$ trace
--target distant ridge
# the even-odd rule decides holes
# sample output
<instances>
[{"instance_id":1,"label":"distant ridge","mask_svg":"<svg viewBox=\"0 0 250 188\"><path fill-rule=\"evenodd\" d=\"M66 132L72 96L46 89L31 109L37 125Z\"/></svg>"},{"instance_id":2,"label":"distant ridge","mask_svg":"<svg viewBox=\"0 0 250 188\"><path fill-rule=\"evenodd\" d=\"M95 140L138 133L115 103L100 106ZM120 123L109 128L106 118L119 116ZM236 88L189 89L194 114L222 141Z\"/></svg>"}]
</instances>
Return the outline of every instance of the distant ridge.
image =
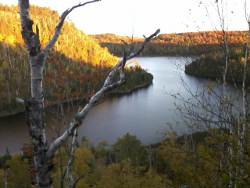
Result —
<instances>
[{"instance_id":1,"label":"distant ridge","mask_svg":"<svg viewBox=\"0 0 250 188\"><path fill-rule=\"evenodd\" d=\"M147 56L164 56L168 55L181 56L198 55L209 52L215 50L220 50L223 43L223 32L217 31L208 31L204 32L195 32L167 34L160 34L157 38L152 41L151 45L148 45L142 55ZM116 35L112 34L100 34L98 35L91 35L92 38L102 46L108 48L110 52L116 55L122 55L124 48L125 44L133 45L137 45L137 44L142 42L144 38L135 38L131 39L131 37L121 36ZM239 46L243 44L246 40L247 33L244 31L231 31L227 33L229 45L234 46Z\"/></svg>"}]
</instances>

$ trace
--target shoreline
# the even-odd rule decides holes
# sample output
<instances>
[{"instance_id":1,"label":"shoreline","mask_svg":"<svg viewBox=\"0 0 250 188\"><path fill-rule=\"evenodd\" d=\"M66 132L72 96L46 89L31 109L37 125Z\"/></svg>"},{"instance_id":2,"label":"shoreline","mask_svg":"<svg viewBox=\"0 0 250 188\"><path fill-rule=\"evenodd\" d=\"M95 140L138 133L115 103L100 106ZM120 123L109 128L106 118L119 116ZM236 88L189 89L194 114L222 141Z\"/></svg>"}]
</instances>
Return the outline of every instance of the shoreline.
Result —
<instances>
[{"instance_id":1,"label":"shoreline","mask_svg":"<svg viewBox=\"0 0 250 188\"><path fill-rule=\"evenodd\" d=\"M102 99L96 104L98 104L102 102L108 98L111 97L116 97L114 96L121 97L127 95L129 95L141 89L145 89L149 87L149 86L153 84L153 79L152 79L148 82L146 82L142 84L136 85L135 87L127 89L123 91L124 90L111 91L106 93ZM25 113L25 110L23 109L18 109L18 110L8 113L0 113L0 119L8 118ZM77 98L79 99L74 99L66 101L62 101L61 104L64 105L68 105L77 103L82 102L85 104L88 100L87 98ZM45 111L52 109L57 107L59 103L57 103L53 104L49 105L51 106L45 107Z\"/></svg>"},{"instance_id":2,"label":"shoreline","mask_svg":"<svg viewBox=\"0 0 250 188\"><path fill-rule=\"evenodd\" d=\"M128 89L124 91L112 91L108 92L104 98L105 99L106 97L121 96L132 94L132 93L137 91L141 89L145 89L152 85L153 84L153 80L150 80L150 82L148 82L138 85L133 88Z\"/></svg>"}]
</instances>

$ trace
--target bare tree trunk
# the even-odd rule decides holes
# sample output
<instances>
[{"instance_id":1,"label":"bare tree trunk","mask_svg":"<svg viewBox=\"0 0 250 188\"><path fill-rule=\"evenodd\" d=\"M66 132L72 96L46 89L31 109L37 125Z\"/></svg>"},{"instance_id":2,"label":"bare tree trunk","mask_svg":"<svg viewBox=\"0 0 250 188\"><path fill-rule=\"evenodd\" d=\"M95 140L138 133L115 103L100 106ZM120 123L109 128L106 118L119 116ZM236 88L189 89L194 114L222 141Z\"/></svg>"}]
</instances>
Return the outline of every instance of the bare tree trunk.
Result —
<instances>
[{"instance_id":1,"label":"bare tree trunk","mask_svg":"<svg viewBox=\"0 0 250 188\"><path fill-rule=\"evenodd\" d=\"M43 88L42 81L43 83L43 68L44 60L40 54L34 56L30 56L31 86L31 99L26 101L26 107L28 114L28 124L30 129L30 133L32 138L33 149L34 167L37 174L36 179L37 182L40 187L50 187L51 183L50 175L51 161L46 159L46 153L48 148L48 144L46 140L46 136L44 123L43 118L44 103Z\"/></svg>"},{"instance_id":2,"label":"bare tree trunk","mask_svg":"<svg viewBox=\"0 0 250 188\"><path fill-rule=\"evenodd\" d=\"M61 150L63 148L60 148L59 151L59 162L60 168L59 166L60 170L60 188L64 188L64 182L66 173L64 169L63 159L63 155L64 155Z\"/></svg>"},{"instance_id":3,"label":"bare tree trunk","mask_svg":"<svg viewBox=\"0 0 250 188\"><path fill-rule=\"evenodd\" d=\"M246 99L247 95L246 87L247 65L249 53L249 48L248 48L250 40L250 15L249 17L247 16L246 7L246 0L245 2L245 12L246 20L248 24L248 31L247 40L245 46L245 53L243 65L243 72L242 91L242 124L240 127L240 131L239 140L240 144L239 149L239 154L240 172L240 176L243 177L244 175L244 159L245 141L246 137L247 121L247 103Z\"/></svg>"},{"instance_id":4,"label":"bare tree trunk","mask_svg":"<svg viewBox=\"0 0 250 188\"><path fill-rule=\"evenodd\" d=\"M37 26L35 34L32 29L33 21L29 17L29 0L19 0L20 13L22 29L22 35L28 50L29 54L30 75L31 79L31 99L26 101L26 107L28 118L27 122L29 126L30 132L32 138L33 152L33 159L34 167L36 174L36 181L39 187L50 187L51 184L50 173L51 163L50 160L46 160L46 154L48 147L46 139L45 130L43 119L44 100L43 91L43 71L45 59L43 52L42 54L40 48L39 31Z\"/></svg>"},{"instance_id":5,"label":"bare tree trunk","mask_svg":"<svg viewBox=\"0 0 250 188\"><path fill-rule=\"evenodd\" d=\"M3 176L4 184L4 188L8 188L8 168L4 169L4 178Z\"/></svg>"},{"instance_id":6,"label":"bare tree trunk","mask_svg":"<svg viewBox=\"0 0 250 188\"><path fill-rule=\"evenodd\" d=\"M216 1L217 5L217 10L222 31L223 35L223 43L225 62L224 71L222 77L223 81L221 103L221 112L224 119L229 120L225 122L225 129L229 129L229 137L228 144L227 148L225 148L229 151L226 151L225 156L227 156L226 152L227 153L229 154L228 159L230 160L227 160L229 165L229 183L228 187L231 188L236 188L236 185L234 181L235 177L235 172L234 172L232 164L233 158L234 153L231 141L231 139L234 133L234 131L232 123L227 123L230 122L229 112L230 110L228 105L229 99L226 95L227 76L228 72L229 55L229 51L228 38L225 26L225 17L224 2L225 1L221 0L220 1Z\"/></svg>"},{"instance_id":7,"label":"bare tree trunk","mask_svg":"<svg viewBox=\"0 0 250 188\"><path fill-rule=\"evenodd\" d=\"M74 159L75 150L77 147L77 129L75 129L73 135L71 144L70 149L70 154L66 170L67 181L68 183L68 188L73 188L75 183L74 177L72 173L72 170L74 161L75 157Z\"/></svg>"},{"instance_id":8,"label":"bare tree trunk","mask_svg":"<svg viewBox=\"0 0 250 188\"><path fill-rule=\"evenodd\" d=\"M153 162L152 149L151 145L149 145L148 150L148 158L149 162L148 160L149 164L149 169L151 170L153 166Z\"/></svg>"},{"instance_id":9,"label":"bare tree trunk","mask_svg":"<svg viewBox=\"0 0 250 188\"><path fill-rule=\"evenodd\" d=\"M81 125L81 122L86 116L95 103L103 96L105 92L124 83L125 79L125 74L123 73L123 69L127 61L128 60L137 56L141 53L147 43L152 39L159 34L160 30L158 30L153 34L147 38L146 38L140 49L136 52L128 56L124 56L121 60L108 75L102 88L93 96L85 107L78 113L70 124L69 128L49 145L46 139L46 135L43 116L44 108L43 74L44 69L44 65L50 51L55 44L61 32L66 17L76 8L92 3L100 1L101 0L94 0L84 3L80 3L68 9L63 12L55 29L54 35L45 48L41 51L41 46L39 38L39 30L37 26L35 32L33 30L33 22L30 18L29 13L29 0L19 0L19 5L21 22L22 36L29 54L29 60L31 83L31 99L25 101L21 99L16 100L25 104L27 115L27 123L28 123L32 140L33 150L33 160L36 177L36 183L39 188L48 188L52 187L52 181L51 174L53 166L52 161L56 152L59 148L70 136L76 132L77 127ZM117 75L119 75L119 80L115 79Z\"/></svg>"},{"instance_id":10,"label":"bare tree trunk","mask_svg":"<svg viewBox=\"0 0 250 188\"><path fill-rule=\"evenodd\" d=\"M50 50L54 45L59 36L63 24L66 17L73 9L84 5L80 4L67 10L63 13L57 26L55 34L52 39L46 47L44 51L41 51L40 45L39 34L39 30L36 25L36 31L34 32L32 27L33 23L29 16L29 0L19 0L20 15L21 21L22 32L22 36L25 42L29 55L30 74L31 80L31 99L26 101L26 109L28 117L27 121L30 130L30 134L32 138L33 152L33 159L34 167L36 174L36 182L39 187L51 187L52 183L51 177L52 163L52 157L47 159L48 142L47 144L44 122L43 117L44 105L43 82L43 74L44 64Z\"/></svg>"}]
</instances>

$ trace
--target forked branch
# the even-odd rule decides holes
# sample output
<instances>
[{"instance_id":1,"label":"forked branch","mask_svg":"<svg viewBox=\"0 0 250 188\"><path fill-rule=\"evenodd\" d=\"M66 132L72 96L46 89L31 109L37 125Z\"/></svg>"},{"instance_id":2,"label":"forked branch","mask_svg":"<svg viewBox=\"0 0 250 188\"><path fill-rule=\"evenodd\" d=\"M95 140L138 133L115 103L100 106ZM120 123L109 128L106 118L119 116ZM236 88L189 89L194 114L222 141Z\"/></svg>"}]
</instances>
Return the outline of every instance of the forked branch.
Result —
<instances>
[{"instance_id":1,"label":"forked branch","mask_svg":"<svg viewBox=\"0 0 250 188\"><path fill-rule=\"evenodd\" d=\"M71 122L69 127L61 136L54 140L50 146L47 152L47 157L50 158L54 155L57 150L68 138L70 136L73 134L75 129L79 126L80 126L82 121L86 116L90 110L102 97L107 91L121 85L125 82L125 75L123 71L124 68L126 64L127 60L131 59L137 56L142 52L146 45L148 43L160 33L160 29L157 30L157 31L145 39L141 46L136 52L131 54L128 56L124 55L124 57L120 59L120 60L116 66L112 69L106 78L103 85L100 90L95 93L90 99L89 101L82 110L75 115L75 117L72 122ZM119 75L119 79L115 79L118 75Z\"/></svg>"},{"instance_id":2,"label":"forked branch","mask_svg":"<svg viewBox=\"0 0 250 188\"><path fill-rule=\"evenodd\" d=\"M64 23L67 16L75 9L86 5L89 4L101 1L102 0L91 0L93 1L89 1L84 3L79 3L79 4L72 7L64 11L60 17L60 19L55 29L55 31L54 35L50 41L45 48L44 51L45 56L48 56L49 51L52 49L56 42L60 34Z\"/></svg>"}]
</instances>

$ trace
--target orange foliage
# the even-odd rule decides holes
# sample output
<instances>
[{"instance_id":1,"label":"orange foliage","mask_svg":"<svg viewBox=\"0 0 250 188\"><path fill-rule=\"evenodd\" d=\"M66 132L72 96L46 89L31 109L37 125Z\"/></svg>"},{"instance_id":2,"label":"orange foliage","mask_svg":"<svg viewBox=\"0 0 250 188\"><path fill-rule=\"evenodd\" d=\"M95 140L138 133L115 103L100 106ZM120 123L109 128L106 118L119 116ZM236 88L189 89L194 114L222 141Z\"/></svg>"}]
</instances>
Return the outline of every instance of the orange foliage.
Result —
<instances>
[{"instance_id":1,"label":"orange foliage","mask_svg":"<svg viewBox=\"0 0 250 188\"><path fill-rule=\"evenodd\" d=\"M111 55L108 50L101 47L92 39L76 28L72 23L66 22L63 28L60 36L46 63L45 74L45 94L48 105L61 101L72 100L80 97L87 96L98 88L107 72L117 61L117 57ZM20 24L20 20L17 6L12 7L0 5L0 91L0 112L5 111L12 111L12 109L17 109L15 98L18 97L27 98L29 95L29 69L27 59L27 55L21 35ZM55 28L60 16L57 13L46 8L31 7L31 16L35 24L33 25L38 25L40 32L40 37L43 48L53 35Z\"/></svg>"}]
</instances>

